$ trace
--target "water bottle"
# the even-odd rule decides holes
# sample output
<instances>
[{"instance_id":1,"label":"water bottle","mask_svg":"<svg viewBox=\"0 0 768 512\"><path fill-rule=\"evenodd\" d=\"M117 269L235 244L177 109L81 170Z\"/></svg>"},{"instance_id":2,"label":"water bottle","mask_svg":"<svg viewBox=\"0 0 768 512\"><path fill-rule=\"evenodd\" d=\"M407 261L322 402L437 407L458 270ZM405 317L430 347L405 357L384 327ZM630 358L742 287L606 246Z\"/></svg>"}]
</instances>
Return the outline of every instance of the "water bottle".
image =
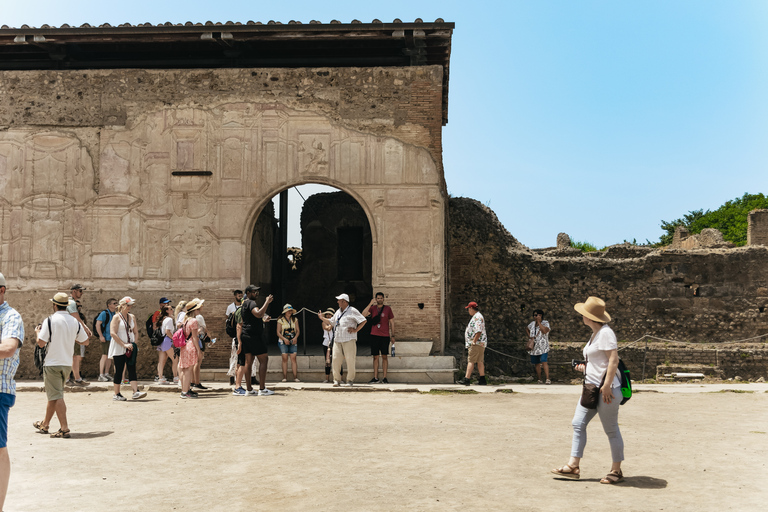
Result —
<instances>
[{"instance_id":1,"label":"water bottle","mask_svg":"<svg viewBox=\"0 0 768 512\"><path fill-rule=\"evenodd\" d=\"M391 346L391 357L395 357L395 346L393 343Z\"/></svg>"}]
</instances>

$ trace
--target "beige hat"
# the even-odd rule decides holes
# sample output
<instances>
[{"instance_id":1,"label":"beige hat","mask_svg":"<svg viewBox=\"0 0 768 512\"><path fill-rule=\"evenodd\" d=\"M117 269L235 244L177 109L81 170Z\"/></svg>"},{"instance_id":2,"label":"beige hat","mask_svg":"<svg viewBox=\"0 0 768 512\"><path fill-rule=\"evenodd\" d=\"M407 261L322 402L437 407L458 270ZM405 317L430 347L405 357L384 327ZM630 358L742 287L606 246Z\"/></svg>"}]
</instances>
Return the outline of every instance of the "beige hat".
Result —
<instances>
[{"instance_id":1,"label":"beige hat","mask_svg":"<svg viewBox=\"0 0 768 512\"><path fill-rule=\"evenodd\" d=\"M284 308L283 306L282 314L284 315L286 312L291 311L292 311L293 314L296 314L296 310L289 304L285 304Z\"/></svg>"},{"instance_id":2,"label":"beige hat","mask_svg":"<svg viewBox=\"0 0 768 512\"><path fill-rule=\"evenodd\" d=\"M205 300L197 298L193 299L187 303L186 308L186 312L189 313L194 311L200 309L205 301Z\"/></svg>"},{"instance_id":3,"label":"beige hat","mask_svg":"<svg viewBox=\"0 0 768 512\"><path fill-rule=\"evenodd\" d=\"M67 294L65 293L59 292L54 295L53 299L49 299L55 304L61 306L68 306L69 302L69 298Z\"/></svg>"},{"instance_id":4,"label":"beige hat","mask_svg":"<svg viewBox=\"0 0 768 512\"><path fill-rule=\"evenodd\" d=\"M332 317L335 313L335 312L334 308L328 308L323 314L323 316L330 316Z\"/></svg>"},{"instance_id":5,"label":"beige hat","mask_svg":"<svg viewBox=\"0 0 768 512\"><path fill-rule=\"evenodd\" d=\"M577 312L588 318L597 322L606 323L611 321L611 317L605 310L605 303L602 299L595 297L589 296L585 303L578 303L573 307Z\"/></svg>"},{"instance_id":6,"label":"beige hat","mask_svg":"<svg viewBox=\"0 0 768 512\"><path fill-rule=\"evenodd\" d=\"M0 286L6 286L6 281L4 276L1 272L0 274Z\"/></svg>"},{"instance_id":7,"label":"beige hat","mask_svg":"<svg viewBox=\"0 0 768 512\"><path fill-rule=\"evenodd\" d=\"M136 302L137 301L129 296L126 296L121 299L120 300L118 304L121 306L123 305L134 306Z\"/></svg>"}]
</instances>

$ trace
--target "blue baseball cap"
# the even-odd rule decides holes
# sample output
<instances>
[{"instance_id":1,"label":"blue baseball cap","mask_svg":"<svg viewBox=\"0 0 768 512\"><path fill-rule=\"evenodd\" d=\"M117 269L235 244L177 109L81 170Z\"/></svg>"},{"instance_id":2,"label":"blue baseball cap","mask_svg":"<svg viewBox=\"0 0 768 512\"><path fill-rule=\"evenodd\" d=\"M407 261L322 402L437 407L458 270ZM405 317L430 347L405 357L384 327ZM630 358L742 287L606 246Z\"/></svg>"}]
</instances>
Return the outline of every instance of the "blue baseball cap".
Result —
<instances>
[{"instance_id":1,"label":"blue baseball cap","mask_svg":"<svg viewBox=\"0 0 768 512\"><path fill-rule=\"evenodd\" d=\"M161 304L163 304L172 303L170 302L172 301L167 298L164 297L159 300L160 305Z\"/></svg>"}]
</instances>

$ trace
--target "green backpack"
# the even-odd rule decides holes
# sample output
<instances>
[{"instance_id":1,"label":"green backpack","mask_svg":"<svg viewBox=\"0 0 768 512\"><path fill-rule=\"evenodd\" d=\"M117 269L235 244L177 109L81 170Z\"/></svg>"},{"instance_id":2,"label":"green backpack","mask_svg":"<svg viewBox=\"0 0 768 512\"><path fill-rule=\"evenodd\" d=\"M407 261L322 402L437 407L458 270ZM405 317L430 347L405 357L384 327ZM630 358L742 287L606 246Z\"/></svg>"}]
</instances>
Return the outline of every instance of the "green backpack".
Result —
<instances>
[{"instance_id":1,"label":"green backpack","mask_svg":"<svg viewBox=\"0 0 768 512\"><path fill-rule=\"evenodd\" d=\"M620 404L621 406L628 401L632 396L632 389L631 385L630 372L627 368L623 361L619 358L618 368L618 372L621 384L621 391L623 398Z\"/></svg>"}]
</instances>

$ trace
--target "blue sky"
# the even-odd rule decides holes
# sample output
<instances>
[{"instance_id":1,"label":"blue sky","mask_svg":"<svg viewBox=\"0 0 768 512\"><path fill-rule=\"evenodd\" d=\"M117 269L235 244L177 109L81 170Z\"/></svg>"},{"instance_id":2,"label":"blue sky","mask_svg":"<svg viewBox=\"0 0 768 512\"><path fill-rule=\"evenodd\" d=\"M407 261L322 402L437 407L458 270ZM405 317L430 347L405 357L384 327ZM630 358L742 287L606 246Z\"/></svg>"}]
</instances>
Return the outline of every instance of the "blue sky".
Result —
<instances>
[{"instance_id":1,"label":"blue sky","mask_svg":"<svg viewBox=\"0 0 768 512\"><path fill-rule=\"evenodd\" d=\"M661 234L660 221L676 219L692 209L712 209L744 193L768 192L768 4L765 0L714 1L706 0L581 1L558 0L456 1L322 2L200 1L65 2L0 0L0 25L21 26L98 24L227 21L349 21L439 19L456 23L452 46L448 124L444 129L444 166L450 195L473 197L492 208L511 234L530 247L553 246L559 231L601 247L631 239L656 241Z\"/></svg>"}]
</instances>

